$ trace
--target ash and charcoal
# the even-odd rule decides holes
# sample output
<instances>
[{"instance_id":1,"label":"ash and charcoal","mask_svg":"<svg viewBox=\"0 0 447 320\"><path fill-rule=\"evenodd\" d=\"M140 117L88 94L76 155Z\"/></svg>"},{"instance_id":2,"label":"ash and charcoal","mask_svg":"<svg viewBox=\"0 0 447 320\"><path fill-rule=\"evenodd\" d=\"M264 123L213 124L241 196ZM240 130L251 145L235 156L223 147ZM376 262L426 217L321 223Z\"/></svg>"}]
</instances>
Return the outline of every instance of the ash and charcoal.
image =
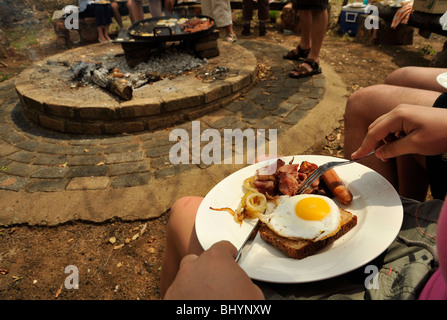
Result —
<instances>
[{"instance_id":1,"label":"ash and charcoal","mask_svg":"<svg viewBox=\"0 0 447 320\"><path fill-rule=\"evenodd\" d=\"M132 68L128 65L123 55L106 56L101 57L99 61L91 62L80 61L71 67L73 74L73 79L79 81L86 83L91 83L93 73L98 70L102 73L108 72L110 76L117 78L125 85L128 85L135 89L147 84L168 78L169 79L179 76L186 72L196 69L203 66L208 63L207 59L202 59L183 51L171 47L171 50L152 57L147 62L143 62Z\"/></svg>"}]
</instances>

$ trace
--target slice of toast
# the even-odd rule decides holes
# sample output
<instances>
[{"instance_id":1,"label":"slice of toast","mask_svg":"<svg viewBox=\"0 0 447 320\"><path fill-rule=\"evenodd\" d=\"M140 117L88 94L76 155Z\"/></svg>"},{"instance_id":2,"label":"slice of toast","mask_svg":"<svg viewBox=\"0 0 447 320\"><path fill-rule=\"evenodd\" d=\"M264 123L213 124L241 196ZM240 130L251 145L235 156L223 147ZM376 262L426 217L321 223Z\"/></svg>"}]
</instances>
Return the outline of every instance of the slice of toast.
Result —
<instances>
[{"instance_id":1,"label":"slice of toast","mask_svg":"<svg viewBox=\"0 0 447 320\"><path fill-rule=\"evenodd\" d=\"M266 224L262 224L259 230L261 238L268 243L284 253L288 256L295 259L302 259L314 254L321 249L341 237L353 228L357 223L357 216L343 209L340 209L341 215L341 226L338 232L333 236L317 241L312 241L303 239L299 240L294 240L282 237L273 232Z\"/></svg>"}]
</instances>

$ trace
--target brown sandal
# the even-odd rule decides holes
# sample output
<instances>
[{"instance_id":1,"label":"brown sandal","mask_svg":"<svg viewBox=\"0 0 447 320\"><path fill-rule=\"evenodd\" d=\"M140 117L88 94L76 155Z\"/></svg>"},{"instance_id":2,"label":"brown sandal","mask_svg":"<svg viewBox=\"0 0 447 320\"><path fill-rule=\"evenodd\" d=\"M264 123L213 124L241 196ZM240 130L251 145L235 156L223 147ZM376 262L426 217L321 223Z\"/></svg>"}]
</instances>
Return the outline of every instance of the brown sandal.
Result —
<instances>
[{"instance_id":1,"label":"brown sandal","mask_svg":"<svg viewBox=\"0 0 447 320\"><path fill-rule=\"evenodd\" d=\"M320 74L322 71L318 63L319 62L316 62L312 59L306 59L303 63L296 67L291 71L289 73L289 77L294 78L302 78L309 77L316 74ZM308 70L304 65L306 64L311 67L311 70Z\"/></svg>"},{"instance_id":2,"label":"brown sandal","mask_svg":"<svg viewBox=\"0 0 447 320\"><path fill-rule=\"evenodd\" d=\"M310 47L309 49L302 49L299 44L297 47L297 48L290 51L286 53L283 57L285 59L292 60L296 60L298 61L307 58L310 51Z\"/></svg>"}]
</instances>

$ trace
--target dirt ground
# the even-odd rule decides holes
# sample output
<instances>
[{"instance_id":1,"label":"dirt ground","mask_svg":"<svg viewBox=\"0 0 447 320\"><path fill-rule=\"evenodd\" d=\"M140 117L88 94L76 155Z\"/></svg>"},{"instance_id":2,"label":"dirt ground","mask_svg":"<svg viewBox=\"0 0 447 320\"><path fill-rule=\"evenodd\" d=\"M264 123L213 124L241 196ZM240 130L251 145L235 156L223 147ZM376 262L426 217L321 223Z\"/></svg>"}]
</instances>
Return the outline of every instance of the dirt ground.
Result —
<instances>
[{"instance_id":1,"label":"dirt ground","mask_svg":"<svg viewBox=\"0 0 447 320\"><path fill-rule=\"evenodd\" d=\"M131 222L111 221L100 224L77 221L53 227L19 225L10 227L0 227L0 299L9 300L25 299L34 300L53 300L116 299L131 300L142 299L159 300L159 280L161 261L164 249L165 227L170 213L165 213L158 219ZM399 67L410 65L428 66L434 55L429 53L441 51L445 38L434 35L428 40L418 36L415 29L414 44L405 46L367 46L357 43L351 38L337 34L336 21L339 13L333 8L330 27L324 42L321 58L332 66L344 81L349 92L374 84L383 82L387 74ZM43 32L38 32L43 38L23 49L18 49L16 57L3 60L8 66L0 65L0 75L11 78L32 62L36 54L40 57L53 54L58 51L51 39L51 26L46 23ZM315 146L309 153L342 156L343 148L343 126L340 118L340 127L327 137L323 144ZM279 29L277 24L271 24L268 35L265 40L295 47L300 37L295 35L284 35ZM79 272L79 289L66 289L64 283L71 272L64 269L70 265L75 265ZM235 12L235 29L239 36L242 26L241 15ZM246 38L257 39L256 30L255 34Z\"/></svg>"}]
</instances>

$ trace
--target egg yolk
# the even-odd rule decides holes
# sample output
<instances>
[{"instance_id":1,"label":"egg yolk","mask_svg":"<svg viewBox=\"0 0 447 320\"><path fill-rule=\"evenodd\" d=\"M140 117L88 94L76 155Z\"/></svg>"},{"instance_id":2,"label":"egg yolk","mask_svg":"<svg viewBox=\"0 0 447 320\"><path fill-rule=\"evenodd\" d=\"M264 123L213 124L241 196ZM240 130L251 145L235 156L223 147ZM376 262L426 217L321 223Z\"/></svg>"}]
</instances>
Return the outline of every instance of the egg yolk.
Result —
<instances>
[{"instance_id":1,"label":"egg yolk","mask_svg":"<svg viewBox=\"0 0 447 320\"><path fill-rule=\"evenodd\" d=\"M324 199L313 197L308 197L310 198L305 198L301 200L296 204L295 208L295 212L297 216L305 220L322 220L330 211L330 207L328 203Z\"/></svg>"}]
</instances>

